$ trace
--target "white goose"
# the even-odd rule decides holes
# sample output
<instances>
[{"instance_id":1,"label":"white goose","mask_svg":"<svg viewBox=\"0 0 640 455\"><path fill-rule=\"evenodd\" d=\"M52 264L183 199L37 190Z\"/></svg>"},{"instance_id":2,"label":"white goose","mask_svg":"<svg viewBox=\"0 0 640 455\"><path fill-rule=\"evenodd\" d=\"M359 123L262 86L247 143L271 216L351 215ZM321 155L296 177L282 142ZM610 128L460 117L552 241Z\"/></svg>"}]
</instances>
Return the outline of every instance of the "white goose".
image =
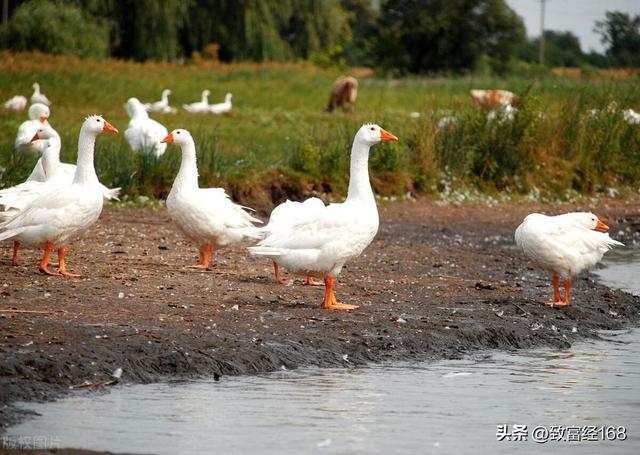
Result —
<instances>
[{"instance_id":1,"label":"white goose","mask_svg":"<svg viewBox=\"0 0 640 455\"><path fill-rule=\"evenodd\" d=\"M43 152L43 143L32 143L31 140L40 126L43 124L48 124L48 119L50 115L49 107L41 103L37 103L30 106L28 112L29 119L21 124L18 130L15 142L15 147L16 151L27 154L38 154Z\"/></svg>"},{"instance_id":2,"label":"white goose","mask_svg":"<svg viewBox=\"0 0 640 455\"><path fill-rule=\"evenodd\" d=\"M27 105L27 98L21 95L16 95L11 98L3 103L5 109L10 110L17 111L21 111L25 109Z\"/></svg>"},{"instance_id":3,"label":"white goose","mask_svg":"<svg viewBox=\"0 0 640 455\"><path fill-rule=\"evenodd\" d=\"M623 244L610 238L607 232L609 228L595 215L589 212L574 212L555 216L548 216L538 213L534 213L527 216L515 232L515 241L524 254L537 265L547 271L552 279L554 292L553 300L545 304L553 306L565 306L570 304L570 297L571 277L591 268L602 259L604 253L614 246ZM563 299L560 294L559 281L561 277L564 281L565 294Z\"/></svg>"},{"instance_id":4,"label":"white goose","mask_svg":"<svg viewBox=\"0 0 640 455\"><path fill-rule=\"evenodd\" d=\"M34 89L34 93L32 95L30 99L31 104L40 103L49 106L51 105L51 103L47 97L43 94L40 91L40 87L39 83L35 82L32 87Z\"/></svg>"},{"instance_id":5,"label":"white goose","mask_svg":"<svg viewBox=\"0 0 640 455\"><path fill-rule=\"evenodd\" d=\"M158 158L166 151L167 145L160 142L168 133L167 129L158 122L150 118L144 107L137 98L131 98L127 101L126 110L131 119L127 129L124 134L126 140L134 151L152 155Z\"/></svg>"},{"instance_id":6,"label":"white goose","mask_svg":"<svg viewBox=\"0 0 640 455\"><path fill-rule=\"evenodd\" d=\"M204 90L202 93L200 102L182 105L184 109L191 113L207 113L209 106L208 101L208 97L210 94L210 90Z\"/></svg>"},{"instance_id":7,"label":"white goose","mask_svg":"<svg viewBox=\"0 0 640 455\"><path fill-rule=\"evenodd\" d=\"M103 197L94 166L94 151L96 137L104 131L118 132L115 128L100 116L92 115L85 120L80 131L78 146L78 158L76 172L72 184L61 187L57 191L44 194L31 202L15 216L0 224L0 240L11 239L41 247L45 250L38 266L41 272L50 275L75 276L67 271L64 257L69 241L82 233L98 220L103 204ZM57 250L59 263L57 273L48 270L50 254L55 246Z\"/></svg>"},{"instance_id":8,"label":"white goose","mask_svg":"<svg viewBox=\"0 0 640 455\"><path fill-rule=\"evenodd\" d=\"M41 144L47 144L43 140L48 140L53 137L57 138L58 147L61 147L60 135L52 128L50 124L46 123L37 128L37 136L32 137L32 143L38 140L42 139ZM76 169L76 164L62 163L59 159L59 149L55 159L57 170L69 185L73 181ZM49 178L41 157L40 158L29 176L25 182L46 182ZM120 189L119 187L111 189L100 183L104 199L109 200L118 200L118 196ZM14 208L23 208L30 200L15 199L13 202L15 203ZM0 190L0 194L12 192L17 187L12 187L4 190ZM43 145L38 145L39 148L44 148Z\"/></svg>"},{"instance_id":9,"label":"white goose","mask_svg":"<svg viewBox=\"0 0 640 455\"><path fill-rule=\"evenodd\" d=\"M161 142L174 143L180 147L182 152L182 158L180 168L166 202L169 215L186 237L195 242L199 247L200 264L192 267L206 269L210 266L211 255L214 247L224 247L238 242L250 236L245 230L262 221L253 217L243 209L246 208L232 202L223 188L199 188L195 146L192 136L186 129L175 129Z\"/></svg>"},{"instance_id":10,"label":"white goose","mask_svg":"<svg viewBox=\"0 0 640 455\"><path fill-rule=\"evenodd\" d=\"M358 306L338 303L333 292L334 281L347 261L356 257L371 243L378 230L378 213L373 192L369 181L368 162L370 147L382 141L394 141L398 139L377 125L368 124L361 127L355 137L351 152L350 179L347 198L343 203L330 204L322 209L313 217L306 219L286 230L268 236L255 246L249 248L251 255L268 257L290 270L308 275L319 275L324 277L325 293L322 305L322 309L349 310Z\"/></svg>"},{"instance_id":11,"label":"white goose","mask_svg":"<svg viewBox=\"0 0 640 455\"><path fill-rule=\"evenodd\" d=\"M228 92L225 96L225 102L221 103L214 104L209 106L209 112L218 115L227 113L232 110L232 94Z\"/></svg>"},{"instance_id":12,"label":"white goose","mask_svg":"<svg viewBox=\"0 0 640 455\"><path fill-rule=\"evenodd\" d=\"M324 202L318 198L313 197L302 202L286 201L273 209L270 215L268 224L254 230L256 238L263 239L269 236L277 235L281 232L286 232L295 226L305 221L314 217L325 208ZM276 283L282 285L286 284L280 273L280 268L276 257L273 261L275 278ZM306 285L316 285L312 276L307 276Z\"/></svg>"},{"instance_id":13,"label":"white goose","mask_svg":"<svg viewBox=\"0 0 640 455\"><path fill-rule=\"evenodd\" d=\"M177 110L169 105L169 100L168 98L172 91L168 89L164 89L161 96L161 100L153 103L145 103L144 105L146 112L156 112L168 114L173 114L177 112Z\"/></svg>"}]
</instances>

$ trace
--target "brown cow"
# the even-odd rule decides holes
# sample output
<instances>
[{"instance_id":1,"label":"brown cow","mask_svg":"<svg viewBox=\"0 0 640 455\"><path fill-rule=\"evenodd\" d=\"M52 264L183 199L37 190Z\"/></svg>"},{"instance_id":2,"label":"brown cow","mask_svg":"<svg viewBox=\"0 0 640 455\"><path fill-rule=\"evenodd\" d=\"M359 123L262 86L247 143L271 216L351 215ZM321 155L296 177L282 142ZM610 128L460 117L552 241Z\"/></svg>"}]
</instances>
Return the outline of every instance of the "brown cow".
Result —
<instances>
[{"instance_id":1,"label":"brown cow","mask_svg":"<svg viewBox=\"0 0 640 455\"><path fill-rule=\"evenodd\" d=\"M326 112L331 112L339 107L351 109L354 107L357 95L358 82L354 77L342 76L337 79L332 86L330 98L328 105L324 110Z\"/></svg>"},{"instance_id":2,"label":"brown cow","mask_svg":"<svg viewBox=\"0 0 640 455\"><path fill-rule=\"evenodd\" d=\"M502 90L471 90L470 95L475 107L479 110L492 110L497 107L516 106L518 102L518 98L513 92Z\"/></svg>"}]
</instances>

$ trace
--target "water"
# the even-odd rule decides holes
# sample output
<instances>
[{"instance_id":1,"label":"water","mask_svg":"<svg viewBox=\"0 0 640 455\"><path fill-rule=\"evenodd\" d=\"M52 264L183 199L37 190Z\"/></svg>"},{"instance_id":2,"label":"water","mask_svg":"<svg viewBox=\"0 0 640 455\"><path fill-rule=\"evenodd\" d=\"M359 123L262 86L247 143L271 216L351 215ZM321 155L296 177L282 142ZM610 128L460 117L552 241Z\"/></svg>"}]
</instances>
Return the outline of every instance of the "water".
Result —
<instances>
[{"instance_id":1,"label":"water","mask_svg":"<svg viewBox=\"0 0 640 455\"><path fill-rule=\"evenodd\" d=\"M595 271L602 283L610 287L627 291L640 296L640 249L618 249L607 254L605 263L606 267Z\"/></svg>"},{"instance_id":2,"label":"water","mask_svg":"<svg viewBox=\"0 0 640 455\"><path fill-rule=\"evenodd\" d=\"M443 361L434 363L378 365L367 368L285 371L262 376L225 378L221 381L195 381L119 387L104 395L80 395L52 403L22 405L41 414L9 430L5 441L27 436L26 444L38 444L36 437L48 445L120 452L164 454L288 454L311 453L325 454L494 453L538 453L554 449L566 453L633 454L640 452L640 330L605 333L609 341L585 342L564 350L539 350L517 353L490 353L463 360ZM552 426L626 426L626 440L536 443L530 440L534 426ZM598 274L610 285L640 293L640 262L635 255L619 254ZM497 424L527 425L528 442L496 441Z\"/></svg>"}]
</instances>

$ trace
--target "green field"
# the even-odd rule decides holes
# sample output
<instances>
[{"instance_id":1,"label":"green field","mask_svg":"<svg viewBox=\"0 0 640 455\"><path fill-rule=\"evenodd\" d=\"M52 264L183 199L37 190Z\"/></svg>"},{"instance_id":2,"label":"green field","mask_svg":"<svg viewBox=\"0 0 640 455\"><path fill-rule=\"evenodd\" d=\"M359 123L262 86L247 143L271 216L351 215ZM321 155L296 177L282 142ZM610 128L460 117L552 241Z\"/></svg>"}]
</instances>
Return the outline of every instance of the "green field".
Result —
<instances>
[{"instance_id":1,"label":"green field","mask_svg":"<svg viewBox=\"0 0 640 455\"><path fill-rule=\"evenodd\" d=\"M341 73L336 70L322 70L308 64L247 64L211 65L147 64L108 60L97 61L32 54L2 54L0 65L0 101L17 94L31 96L31 84L37 80L52 103L51 123L62 136L62 161L74 162L78 130L86 114L100 113L123 133L129 123L123 106L128 97L136 96L143 102L156 101L164 88L172 89L171 106L180 107L178 115L152 115L169 129L186 128L192 132L198 149L201 185L224 185L242 202L266 206L273 200L322 192L328 200L343 196L348 176L348 154L353 136L361 123L374 122L400 137L400 142L376 147L371 156L372 181L377 194L394 197L408 193L463 199L479 192L497 197L568 198L578 194L594 194L612 188L637 190L640 179L640 125L629 125L622 119L621 110L629 108L640 110L640 86L638 77L616 80L549 77L542 80L473 78L413 78L397 80L361 78L356 110L352 113L322 113L331 83ZM172 146L158 162L132 153L122 135L99 137L95 162L101 181L109 186L121 186L125 195L165 197L179 165L179 150ZM27 114L2 111L0 115L0 167L0 187L12 186L27 177L36 159L15 155L13 144L18 126ZM523 95L523 104L512 121L487 123L486 117L472 109L468 93L471 88L503 88ZM181 104L197 101L204 88L211 89L210 103L221 102L226 92L233 93L234 111L227 116L193 115L181 109ZM441 130L436 125L443 115L455 115L457 123ZM588 109L599 109L597 116L588 115ZM410 112L421 112L419 119L410 118ZM614 100L618 108L605 109Z\"/></svg>"}]
</instances>

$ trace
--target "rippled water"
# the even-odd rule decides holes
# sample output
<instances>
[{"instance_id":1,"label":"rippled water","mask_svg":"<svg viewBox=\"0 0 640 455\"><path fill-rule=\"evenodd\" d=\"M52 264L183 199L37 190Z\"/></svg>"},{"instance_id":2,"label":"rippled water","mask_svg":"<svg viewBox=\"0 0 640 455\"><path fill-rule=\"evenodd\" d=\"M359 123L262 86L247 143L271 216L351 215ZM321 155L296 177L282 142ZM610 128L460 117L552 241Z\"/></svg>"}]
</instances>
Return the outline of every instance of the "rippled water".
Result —
<instances>
[{"instance_id":1,"label":"rippled water","mask_svg":"<svg viewBox=\"0 0 640 455\"><path fill-rule=\"evenodd\" d=\"M255 377L224 378L220 381L196 381L117 387L107 394L77 396L52 403L23 405L42 414L8 430L8 438L39 436L58 446L135 453L174 454L336 454L473 453L537 453L555 450L565 453L640 454L640 330L604 334L610 341L584 342L564 350L539 350L515 354L491 353L469 359L431 363L381 365L351 370L337 369L286 371ZM535 443L529 433L536 426L625 426L627 438L621 441ZM639 265L629 256L621 255L598 274L614 286L638 291ZM497 441L497 424L528 425L529 438L527 442Z\"/></svg>"},{"instance_id":2,"label":"rippled water","mask_svg":"<svg viewBox=\"0 0 640 455\"><path fill-rule=\"evenodd\" d=\"M606 257L605 267L594 271L599 277L602 283L610 287L620 289L640 295L640 249L619 249L608 253Z\"/></svg>"}]
</instances>

